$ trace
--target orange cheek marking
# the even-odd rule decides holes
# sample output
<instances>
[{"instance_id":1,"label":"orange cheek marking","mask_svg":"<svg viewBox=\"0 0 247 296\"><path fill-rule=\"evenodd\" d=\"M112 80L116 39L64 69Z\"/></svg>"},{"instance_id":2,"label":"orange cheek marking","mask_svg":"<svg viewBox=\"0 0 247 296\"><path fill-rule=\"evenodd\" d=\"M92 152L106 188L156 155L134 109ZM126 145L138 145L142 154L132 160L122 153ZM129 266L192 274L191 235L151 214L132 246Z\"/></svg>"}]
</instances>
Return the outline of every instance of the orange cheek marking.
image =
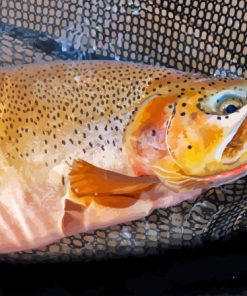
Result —
<instances>
[{"instance_id":1,"label":"orange cheek marking","mask_svg":"<svg viewBox=\"0 0 247 296\"><path fill-rule=\"evenodd\" d=\"M201 138L203 142L205 148L207 148L207 149L213 146L213 147L217 146L222 142L224 135L224 130L218 127L217 125L213 124L208 124L204 129L200 131L201 133Z\"/></svg>"},{"instance_id":2,"label":"orange cheek marking","mask_svg":"<svg viewBox=\"0 0 247 296\"><path fill-rule=\"evenodd\" d=\"M132 135L139 134L150 127L156 128L160 128L163 125L164 121L164 117L166 117L167 116L165 108L170 104L174 103L174 98L170 97L172 98L157 97L146 103L145 106L141 107L139 111L136 115L133 123L130 125L129 130L131 130Z\"/></svg>"},{"instance_id":3,"label":"orange cheek marking","mask_svg":"<svg viewBox=\"0 0 247 296\"><path fill-rule=\"evenodd\" d=\"M151 162L155 159L160 158L162 153L166 153L166 138L165 140L166 132L166 122L173 111L167 106L173 104L176 98L176 97L157 96L157 97L152 98L141 106L134 118L134 120L128 127L124 136L124 140L125 146L128 152L131 157L131 161L135 171L139 174L144 173L149 170L144 163L142 159L147 159ZM154 147L159 147L156 151ZM161 146L161 150L158 150ZM154 133L152 136L152 132Z\"/></svg>"}]
</instances>

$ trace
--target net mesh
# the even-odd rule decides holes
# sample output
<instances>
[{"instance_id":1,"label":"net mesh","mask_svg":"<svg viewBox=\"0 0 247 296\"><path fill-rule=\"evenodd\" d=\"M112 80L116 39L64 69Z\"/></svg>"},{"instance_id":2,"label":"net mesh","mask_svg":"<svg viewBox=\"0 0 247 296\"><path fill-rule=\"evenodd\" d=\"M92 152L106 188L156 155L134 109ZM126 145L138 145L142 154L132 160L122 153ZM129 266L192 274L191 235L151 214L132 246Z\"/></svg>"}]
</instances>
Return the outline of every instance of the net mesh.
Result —
<instances>
[{"instance_id":1,"label":"net mesh","mask_svg":"<svg viewBox=\"0 0 247 296\"><path fill-rule=\"evenodd\" d=\"M2 0L0 14L0 66L58 60L95 59L110 59L140 62L155 65L163 65L185 71L200 72L216 76L237 75L246 76L247 38L247 4L245 0L207 0L171 0L167 1L113 0L88 1L84 0L59 0L55 1L41 0ZM68 238L37 251L20 252L6 256L2 255L1 260L15 261L22 260L34 261L45 260L71 260L71 258L99 258L109 256L156 253L169 247L189 246L202 243L204 240L225 238L237 231L246 229L247 186L244 178L234 183L210 190L194 202L185 202L180 205L167 210L158 210L145 219L112 227L87 234L82 234Z\"/></svg>"},{"instance_id":2,"label":"net mesh","mask_svg":"<svg viewBox=\"0 0 247 296\"><path fill-rule=\"evenodd\" d=\"M119 1L100 1L70 0L58 1L26 0L22 1L2 0L1 22L7 24L48 34L52 39L62 43L63 51L72 50L80 51L86 57L95 54L116 59L166 65L186 71L198 71L210 74L235 74L242 75L245 70L247 50L246 37L247 16L246 9L246 1L242 0L194 1L190 0L148 1L123 0ZM22 62L17 45L12 61ZM11 58L7 58L8 53L3 59L9 62ZM30 57L30 53L26 52L26 55ZM31 58L24 61L30 62Z\"/></svg>"}]
</instances>

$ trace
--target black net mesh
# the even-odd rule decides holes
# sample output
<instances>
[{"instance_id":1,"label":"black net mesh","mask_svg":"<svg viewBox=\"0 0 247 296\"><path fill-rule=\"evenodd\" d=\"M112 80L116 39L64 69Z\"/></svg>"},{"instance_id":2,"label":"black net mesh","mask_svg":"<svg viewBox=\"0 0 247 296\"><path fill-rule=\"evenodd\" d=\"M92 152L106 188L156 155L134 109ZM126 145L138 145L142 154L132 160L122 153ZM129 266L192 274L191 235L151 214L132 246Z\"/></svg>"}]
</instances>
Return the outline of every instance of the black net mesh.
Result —
<instances>
[{"instance_id":1,"label":"black net mesh","mask_svg":"<svg viewBox=\"0 0 247 296\"><path fill-rule=\"evenodd\" d=\"M93 55L98 55L115 59L143 62L151 64L161 64L187 71L193 70L211 74L235 74L242 75L245 70L247 49L246 40L246 26L247 17L245 0L205 1L184 0L174 1L131 1L127 0L117 1L65 1L48 1L26 0L24 1L2 1L1 18L2 23L13 26L6 30L6 42L2 41L2 45L13 48L11 42L14 42L14 51L10 52L2 47L1 58L3 62L10 63L30 62L41 58L48 60L45 56L41 57L37 52L42 51L55 58L62 58L67 56L56 54L71 51L70 58L89 58ZM18 38L21 42L26 41L32 46L32 50L37 50L33 54L26 49L21 48ZM45 35L51 37L50 44L44 42ZM17 41L7 38L8 34L12 35ZM26 28L35 31L25 31ZM41 36L35 35L36 31ZM26 35L23 40L22 34ZM16 27L23 28L18 30Z\"/></svg>"},{"instance_id":2,"label":"black net mesh","mask_svg":"<svg viewBox=\"0 0 247 296\"><path fill-rule=\"evenodd\" d=\"M186 71L195 71L213 75L245 75L247 50L247 4L245 0L219 0L215 1L183 0L156 1L114 0L87 1L81 0L26 0L22 1L2 0L0 14L0 66L46 61L47 62L58 59L68 60L85 59L110 59L141 62L150 64L163 65ZM49 260L64 260L92 258L154 253L172 247L191 246L201 243L205 240L226 238L238 231L246 230L247 184L244 178L234 183L210 190L194 202L185 202L180 205L167 210L159 210L142 220L68 238L36 251L21 252L9 255L2 255L0 259L16 262L20 260L32 261Z\"/></svg>"}]
</instances>

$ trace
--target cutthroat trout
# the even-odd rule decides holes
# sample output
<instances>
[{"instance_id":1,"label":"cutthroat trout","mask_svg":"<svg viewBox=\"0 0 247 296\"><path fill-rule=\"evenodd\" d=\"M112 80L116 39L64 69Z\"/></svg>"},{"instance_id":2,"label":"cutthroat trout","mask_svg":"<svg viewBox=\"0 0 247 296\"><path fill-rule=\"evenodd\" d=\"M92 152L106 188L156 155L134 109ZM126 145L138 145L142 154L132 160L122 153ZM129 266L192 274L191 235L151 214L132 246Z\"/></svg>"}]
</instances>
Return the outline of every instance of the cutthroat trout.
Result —
<instances>
[{"instance_id":1,"label":"cutthroat trout","mask_svg":"<svg viewBox=\"0 0 247 296\"><path fill-rule=\"evenodd\" d=\"M118 62L90 61L86 62L61 62L39 65L30 65L1 69L0 74L0 139L1 143L0 158L0 252L3 253L40 247L65 236L96 229L144 217L157 208L166 208L196 197L204 190L232 181L246 174L247 166L247 83L246 79L220 78L211 78L196 74L189 74L165 68Z\"/></svg>"}]
</instances>

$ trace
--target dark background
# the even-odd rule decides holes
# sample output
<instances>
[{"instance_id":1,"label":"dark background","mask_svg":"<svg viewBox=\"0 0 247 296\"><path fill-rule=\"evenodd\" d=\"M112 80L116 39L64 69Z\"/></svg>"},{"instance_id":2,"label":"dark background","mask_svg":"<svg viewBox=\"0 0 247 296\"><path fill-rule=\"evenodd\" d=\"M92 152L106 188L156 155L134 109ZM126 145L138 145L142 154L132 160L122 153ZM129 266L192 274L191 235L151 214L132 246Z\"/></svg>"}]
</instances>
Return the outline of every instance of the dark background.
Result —
<instances>
[{"instance_id":1,"label":"dark background","mask_svg":"<svg viewBox=\"0 0 247 296\"><path fill-rule=\"evenodd\" d=\"M115 295L204 295L247 295L247 244L245 238L246 234L242 233L227 241L214 242L192 249L184 249L167 251L162 254L139 258L127 258L88 262L76 262L64 263L20 265L0 264L0 295Z\"/></svg>"}]
</instances>

